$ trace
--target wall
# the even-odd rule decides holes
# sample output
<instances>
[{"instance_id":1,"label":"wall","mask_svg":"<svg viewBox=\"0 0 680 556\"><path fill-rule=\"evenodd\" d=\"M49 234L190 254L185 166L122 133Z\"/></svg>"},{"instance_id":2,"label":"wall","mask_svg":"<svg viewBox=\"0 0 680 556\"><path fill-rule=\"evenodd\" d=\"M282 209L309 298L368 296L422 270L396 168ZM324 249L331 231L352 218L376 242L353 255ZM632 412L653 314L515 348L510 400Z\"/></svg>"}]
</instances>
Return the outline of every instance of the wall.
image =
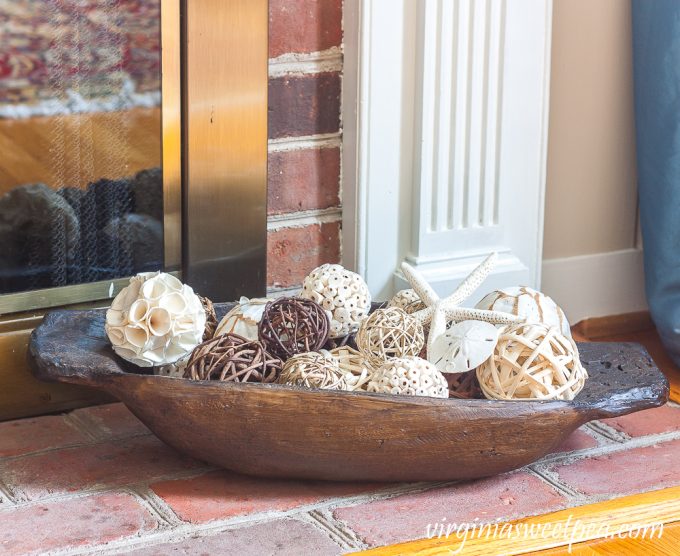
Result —
<instances>
[{"instance_id":1,"label":"wall","mask_svg":"<svg viewBox=\"0 0 680 556\"><path fill-rule=\"evenodd\" d=\"M641 255L636 246L637 211L632 67L631 7L628 0L554 0L553 17L550 122L545 215L543 289L562 303L573 321L586 317L629 312L644 308Z\"/></svg>"},{"instance_id":2,"label":"wall","mask_svg":"<svg viewBox=\"0 0 680 556\"><path fill-rule=\"evenodd\" d=\"M340 224L342 214L340 192L342 130L341 125L342 43L342 0L270 0L269 168L268 285L271 291L297 287L311 269L325 262L338 262L340 258Z\"/></svg>"}]
</instances>

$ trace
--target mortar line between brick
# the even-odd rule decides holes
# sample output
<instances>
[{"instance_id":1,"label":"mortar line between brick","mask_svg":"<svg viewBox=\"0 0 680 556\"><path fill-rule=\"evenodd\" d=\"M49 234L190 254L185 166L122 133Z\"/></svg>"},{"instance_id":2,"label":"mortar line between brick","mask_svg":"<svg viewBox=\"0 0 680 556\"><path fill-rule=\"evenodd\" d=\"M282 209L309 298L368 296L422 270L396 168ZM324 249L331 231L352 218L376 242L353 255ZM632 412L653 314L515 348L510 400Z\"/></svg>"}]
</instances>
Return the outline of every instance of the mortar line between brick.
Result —
<instances>
[{"instance_id":1,"label":"mortar line between brick","mask_svg":"<svg viewBox=\"0 0 680 556\"><path fill-rule=\"evenodd\" d=\"M149 487L131 487L122 489L136 499L142 506L146 508L148 512L156 518L162 526L174 528L183 525L182 521L166 502L152 491Z\"/></svg>"},{"instance_id":2,"label":"mortar line between brick","mask_svg":"<svg viewBox=\"0 0 680 556\"><path fill-rule=\"evenodd\" d=\"M628 451L632 449L652 446L658 444L680 439L680 431L669 432L632 438L622 443L615 443L564 453L549 455L531 465L550 465L570 463L574 461L591 457L611 454Z\"/></svg>"},{"instance_id":3,"label":"mortar line between brick","mask_svg":"<svg viewBox=\"0 0 680 556\"><path fill-rule=\"evenodd\" d=\"M592 421L586 425L588 429L595 432L602 437L618 443L624 443L632 439L627 433L625 433L617 430L603 422L599 421Z\"/></svg>"},{"instance_id":4,"label":"mortar line between brick","mask_svg":"<svg viewBox=\"0 0 680 556\"><path fill-rule=\"evenodd\" d=\"M21 508L50 503L58 503L100 494L112 492L120 492L132 489L134 490L147 488L150 483L176 480L189 479L203 475L211 471L218 470L214 467L204 467L180 472L171 473L133 483L117 485L111 484L100 485L95 487L86 488L82 488L72 492L49 495L37 498L30 498L27 496L20 496L18 491L14 493L14 497L16 504L14 508L21 507ZM0 509L0 516L4 510L6 509Z\"/></svg>"},{"instance_id":5,"label":"mortar line between brick","mask_svg":"<svg viewBox=\"0 0 680 556\"><path fill-rule=\"evenodd\" d=\"M336 519L333 514L329 509L318 509L305 514L305 519L328 534L332 539L340 544L343 548L354 551L362 550L368 548L367 544L359 538L355 531L354 531L342 521Z\"/></svg>"},{"instance_id":6,"label":"mortar line between brick","mask_svg":"<svg viewBox=\"0 0 680 556\"><path fill-rule=\"evenodd\" d=\"M114 440L117 442L121 442L147 436L152 436L152 432L139 433L121 437L111 438L102 438L88 442L78 442L55 447L46 448L12 456L0 456L0 465L7 462L18 460L31 458L35 456L39 456L63 450L67 450L79 448L92 447L108 443Z\"/></svg>"},{"instance_id":7,"label":"mortar line between brick","mask_svg":"<svg viewBox=\"0 0 680 556\"><path fill-rule=\"evenodd\" d=\"M8 508L3 508L0 506L1 509L8 509L16 507L17 503L17 498L12 490L5 484L0 477L0 494L4 500L8 503Z\"/></svg>"},{"instance_id":8,"label":"mortar line between brick","mask_svg":"<svg viewBox=\"0 0 680 556\"><path fill-rule=\"evenodd\" d=\"M268 152L283 152L307 149L338 148L342 146L342 131L339 131L331 133L306 136L284 137L283 138L269 139L268 144Z\"/></svg>"},{"instance_id":9,"label":"mortar line between brick","mask_svg":"<svg viewBox=\"0 0 680 556\"><path fill-rule=\"evenodd\" d=\"M96 442L109 439L111 431L105 428L99 423L94 422L91 418L83 417L83 413L70 412L63 416L63 421L81 433L88 437L91 441Z\"/></svg>"},{"instance_id":10,"label":"mortar line between brick","mask_svg":"<svg viewBox=\"0 0 680 556\"><path fill-rule=\"evenodd\" d=\"M566 497L568 502L578 502L582 500L583 495L566 484L559 480L557 476L546 471L537 466L531 465L525 469L538 478L543 482L551 486Z\"/></svg>"},{"instance_id":11,"label":"mortar line between brick","mask_svg":"<svg viewBox=\"0 0 680 556\"><path fill-rule=\"evenodd\" d=\"M342 208L337 207L326 209L319 209L274 215L269 215L267 226L268 231L276 231L281 229L301 227L317 224L340 222L342 218Z\"/></svg>"}]
</instances>

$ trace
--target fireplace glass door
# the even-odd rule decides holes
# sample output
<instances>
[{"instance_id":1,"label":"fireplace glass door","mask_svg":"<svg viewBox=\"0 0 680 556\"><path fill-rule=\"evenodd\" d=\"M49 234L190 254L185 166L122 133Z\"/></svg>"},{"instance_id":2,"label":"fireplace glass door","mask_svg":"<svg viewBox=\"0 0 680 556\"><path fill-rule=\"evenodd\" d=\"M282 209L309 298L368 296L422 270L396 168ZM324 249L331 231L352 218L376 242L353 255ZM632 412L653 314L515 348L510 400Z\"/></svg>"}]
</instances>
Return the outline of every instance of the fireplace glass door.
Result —
<instances>
[{"instance_id":1,"label":"fireplace glass door","mask_svg":"<svg viewBox=\"0 0 680 556\"><path fill-rule=\"evenodd\" d=\"M0 0L0 265L0 305L12 294L103 282L109 283L136 273L164 268L164 236L161 104L161 0ZM69 299L57 294L55 304L97 297L96 289L82 288ZM14 299L14 308L31 308L31 304ZM38 303L51 305L48 293Z\"/></svg>"}]
</instances>

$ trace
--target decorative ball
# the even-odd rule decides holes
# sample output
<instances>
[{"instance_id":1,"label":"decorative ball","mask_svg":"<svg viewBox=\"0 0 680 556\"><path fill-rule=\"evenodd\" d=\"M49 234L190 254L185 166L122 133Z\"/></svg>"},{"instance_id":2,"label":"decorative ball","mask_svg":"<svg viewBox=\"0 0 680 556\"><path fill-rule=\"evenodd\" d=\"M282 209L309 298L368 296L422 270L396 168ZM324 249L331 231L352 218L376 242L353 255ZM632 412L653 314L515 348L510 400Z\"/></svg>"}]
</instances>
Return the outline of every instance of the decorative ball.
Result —
<instances>
[{"instance_id":1,"label":"decorative ball","mask_svg":"<svg viewBox=\"0 0 680 556\"><path fill-rule=\"evenodd\" d=\"M449 397L461 399L484 399L476 374L475 370L461 373L449 373L444 375L447 381L449 389Z\"/></svg>"},{"instance_id":2,"label":"decorative ball","mask_svg":"<svg viewBox=\"0 0 680 556\"><path fill-rule=\"evenodd\" d=\"M446 380L442 373L431 363L419 357L404 357L389 361L379 368L373 375L368 385L367 391L400 395L427 396L441 398L448 398L449 394Z\"/></svg>"},{"instance_id":3,"label":"decorative ball","mask_svg":"<svg viewBox=\"0 0 680 556\"><path fill-rule=\"evenodd\" d=\"M289 297L284 297L266 304L259 326L259 337L269 352L285 361L294 355L320 349L328 339L329 327L329 318L325 311L315 302L308 299Z\"/></svg>"},{"instance_id":4,"label":"decorative ball","mask_svg":"<svg viewBox=\"0 0 680 556\"><path fill-rule=\"evenodd\" d=\"M485 296L476 306L476 308L504 312L526 318L526 322L542 323L548 326L555 326L559 328L564 336L571 337L570 325L562 309L548 296L534 289L523 286L516 286L494 291Z\"/></svg>"},{"instance_id":5,"label":"decorative ball","mask_svg":"<svg viewBox=\"0 0 680 556\"><path fill-rule=\"evenodd\" d=\"M473 320L457 322L434 339L427 357L442 373L461 373L476 368L492 355L499 337L499 329L491 323Z\"/></svg>"},{"instance_id":6,"label":"decorative ball","mask_svg":"<svg viewBox=\"0 0 680 556\"><path fill-rule=\"evenodd\" d=\"M159 376L165 376L175 378L184 378L185 370L191 354L188 354L174 363L170 363L165 365L154 366L152 370L153 374Z\"/></svg>"},{"instance_id":7,"label":"decorative ball","mask_svg":"<svg viewBox=\"0 0 680 556\"><path fill-rule=\"evenodd\" d=\"M139 274L130 279L130 283L115 297L106 315L105 330L115 352L123 358L141 367L151 367L175 362L192 351L202 340L206 325L206 313L200 300L191 287L183 284L171 274L156 272Z\"/></svg>"},{"instance_id":8,"label":"decorative ball","mask_svg":"<svg viewBox=\"0 0 680 556\"><path fill-rule=\"evenodd\" d=\"M579 359L578 349L572 339L560 333L557 327L551 327L538 323L522 323L511 325L502 331L493 355L476 370L482 393L489 399L510 400L571 400L581 391L588 376Z\"/></svg>"},{"instance_id":9,"label":"decorative ball","mask_svg":"<svg viewBox=\"0 0 680 556\"><path fill-rule=\"evenodd\" d=\"M209 298L198 295L198 297L203 307L206 314L206 323L202 339L205 341L212 338L214 335L218 324L216 312L212 302Z\"/></svg>"},{"instance_id":10,"label":"decorative ball","mask_svg":"<svg viewBox=\"0 0 680 556\"><path fill-rule=\"evenodd\" d=\"M402 309L407 313L412 314L418 311L426 308L426 305L421 301L419 297L413 289L404 289L396 293L388 303L387 307L397 307Z\"/></svg>"},{"instance_id":11,"label":"decorative ball","mask_svg":"<svg viewBox=\"0 0 680 556\"><path fill-rule=\"evenodd\" d=\"M378 366L389 359L419 355L425 343L423 328L415 317L396 307L389 307L382 309L378 309L362 322L356 337L356 341L360 352L374 364Z\"/></svg>"},{"instance_id":12,"label":"decorative ball","mask_svg":"<svg viewBox=\"0 0 680 556\"><path fill-rule=\"evenodd\" d=\"M223 334L200 344L193 350L185 370L184 377L194 380L213 380L237 382L260 382L265 383L274 382L282 368L282 361L268 353L261 342L249 340L235 334Z\"/></svg>"},{"instance_id":13,"label":"decorative ball","mask_svg":"<svg viewBox=\"0 0 680 556\"><path fill-rule=\"evenodd\" d=\"M279 378L279 383L310 388L345 390L349 389L344 379L345 374L341 371L338 359L327 352L312 352L297 354L287 360Z\"/></svg>"},{"instance_id":14,"label":"decorative ball","mask_svg":"<svg viewBox=\"0 0 680 556\"><path fill-rule=\"evenodd\" d=\"M358 351L348 346L343 346L331 350L330 353L338 362L340 370L344 373L344 378L349 390L365 390L370 379L375 370L373 366L367 358Z\"/></svg>"},{"instance_id":15,"label":"decorative ball","mask_svg":"<svg viewBox=\"0 0 680 556\"><path fill-rule=\"evenodd\" d=\"M272 300L264 298L256 298L250 299L246 297L241 297L239 301L223 318L219 323L214 334L215 337L227 333L234 333L251 340L258 340L258 325L262 317L266 304Z\"/></svg>"},{"instance_id":16,"label":"decorative ball","mask_svg":"<svg viewBox=\"0 0 680 556\"><path fill-rule=\"evenodd\" d=\"M360 275L350 271L337 264L324 264L311 272L303 281L303 288L298 297L313 300L330 313L330 328L329 337L333 339L343 337L357 330L361 321L369 312L371 305L371 297L367 285Z\"/></svg>"}]
</instances>

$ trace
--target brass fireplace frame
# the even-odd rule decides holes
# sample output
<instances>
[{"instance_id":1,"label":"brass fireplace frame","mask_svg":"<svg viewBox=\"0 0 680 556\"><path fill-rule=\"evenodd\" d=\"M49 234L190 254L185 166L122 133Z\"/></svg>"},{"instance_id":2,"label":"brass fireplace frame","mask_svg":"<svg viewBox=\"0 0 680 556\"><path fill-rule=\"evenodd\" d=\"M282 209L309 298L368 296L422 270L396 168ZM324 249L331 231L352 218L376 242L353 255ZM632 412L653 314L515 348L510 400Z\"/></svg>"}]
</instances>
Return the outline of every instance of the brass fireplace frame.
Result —
<instances>
[{"instance_id":1,"label":"brass fireplace frame","mask_svg":"<svg viewBox=\"0 0 680 556\"><path fill-rule=\"evenodd\" d=\"M162 152L165 270L179 275L200 293L216 301L226 301L241 295L258 296L266 292L267 99L268 77L268 0L161 0L162 99ZM56 307L104 307L129 280L122 279L0 295L0 420L73 408L100 400L103 395L88 389L38 382L31 376L26 363L25 353L29 335L48 309Z\"/></svg>"}]
</instances>

